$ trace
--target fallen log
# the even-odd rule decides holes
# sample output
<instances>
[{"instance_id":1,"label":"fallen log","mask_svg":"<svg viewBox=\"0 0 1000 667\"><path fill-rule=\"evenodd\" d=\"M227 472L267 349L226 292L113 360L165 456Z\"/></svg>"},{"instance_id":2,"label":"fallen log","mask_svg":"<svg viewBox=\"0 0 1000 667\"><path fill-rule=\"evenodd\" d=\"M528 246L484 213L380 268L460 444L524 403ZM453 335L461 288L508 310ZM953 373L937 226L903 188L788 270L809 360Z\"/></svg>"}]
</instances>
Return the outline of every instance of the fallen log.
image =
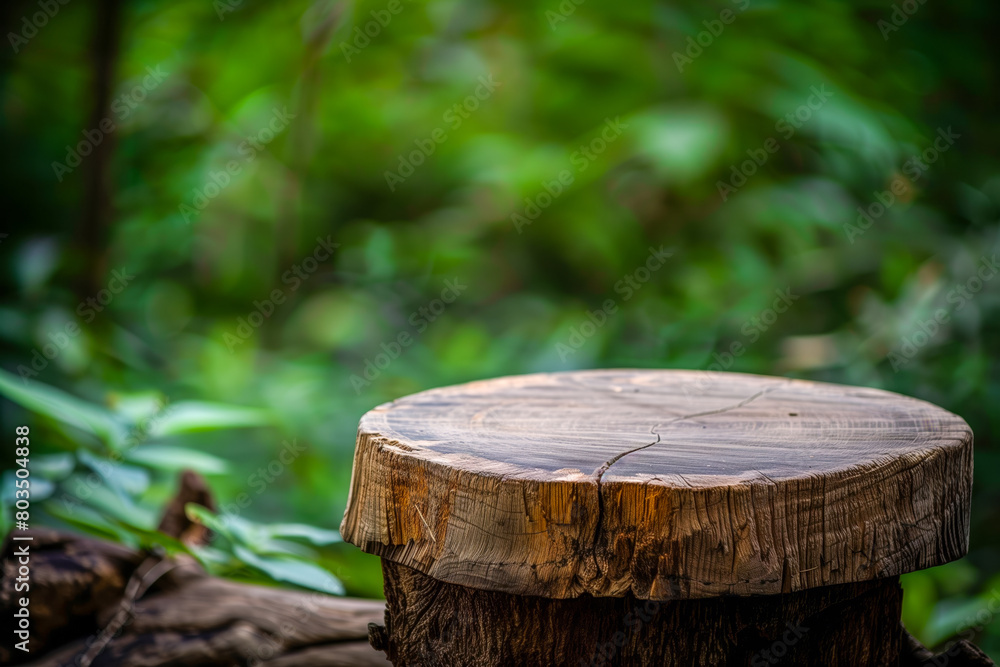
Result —
<instances>
[{"instance_id":1,"label":"fallen log","mask_svg":"<svg viewBox=\"0 0 1000 667\"><path fill-rule=\"evenodd\" d=\"M44 529L30 530L31 542L17 541L8 535L2 548L3 568L0 584L0 613L10 619L20 594L14 588L18 562L13 556L16 547L30 543L30 654L5 645L0 648L0 663L32 667L113 667L264 665L268 667L366 665L388 665L384 654L368 645L368 624L384 620L383 602L239 583L210 576L190 556L166 557L91 538ZM161 531L191 543L207 541L208 533L184 517L184 502L195 502L212 507L211 497L201 478L185 472L176 501L170 504L160 526Z\"/></svg>"}]
</instances>

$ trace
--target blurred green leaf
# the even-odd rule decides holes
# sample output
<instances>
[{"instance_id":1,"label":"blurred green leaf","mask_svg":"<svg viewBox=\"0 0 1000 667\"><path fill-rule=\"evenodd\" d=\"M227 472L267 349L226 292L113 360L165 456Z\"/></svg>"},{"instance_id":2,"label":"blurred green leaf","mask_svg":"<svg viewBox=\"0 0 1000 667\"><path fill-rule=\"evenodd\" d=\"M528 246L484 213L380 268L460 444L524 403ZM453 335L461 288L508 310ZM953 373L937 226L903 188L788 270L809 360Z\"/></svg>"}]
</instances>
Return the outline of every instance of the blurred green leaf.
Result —
<instances>
[{"instance_id":1,"label":"blurred green leaf","mask_svg":"<svg viewBox=\"0 0 1000 667\"><path fill-rule=\"evenodd\" d=\"M153 421L150 430L151 436L166 436L223 429L263 426L270 424L272 420L265 410L204 402L187 401L173 404Z\"/></svg>"},{"instance_id":2,"label":"blurred green leaf","mask_svg":"<svg viewBox=\"0 0 1000 667\"><path fill-rule=\"evenodd\" d=\"M144 445L129 450L124 457L129 461L147 466L153 469L170 472L178 472L185 469L191 469L202 474L226 474L231 468L225 460L207 453L185 447L166 445Z\"/></svg>"},{"instance_id":3,"label":"blurred green leaf","mask_svg":"<svg viewBox=\"0 0 1000 667\"><path fill-rule=\"evenodd\" d=\"M222 519L203 506L193 503L187 503L185 506L185 512L188 518L207 527L216 533L233 541L233 533L230 528L233 524L233 522Z\"/></svg>"},{"instance_id":4,"label":"blurred green leaf","mask_svg":"<svg viewBox=\"0 0 1000 667\"><path fill-rule=\"evenodd\" d=\"M266 556L259 556L243 546L237 545L233 548L236 556L245 563L262 571L277 581L281 581L333 595L344 595L344 590L342 584L337 578L322 568L312 563L295 559Z\"/></svg>"},{"instance_id":5,"label":"blurred green leaf","mask_svg":"<svg viewBox=\"0 0 1000 667\"><path fill-rule=\"evenodd\" d=\"M982 627L981 623L977 618L978 613L986 610L985 619L993 620L995 614L989 611L984 601L972 598L952 598L941 602L935 606L926 627L923 632L923 637L928 646L937 646L944 641L970 628Z\"/></svg>"},{"instance_id":6,"label":"blurred green leaf","mask_svg":"<svg viewBox=\"0 0 1000 667\"><path fill-rule=\"evenodd\" d=\"M32 476L29 480L30 498L32 502L36 502L41 501L51 496L54 492L56 487L53 483L42 477ZM4 484L0 492L0 497L6 504L12 504L16 499L15 495L17 488L15 485L16 478L15 473L15 469L4 470L0 479L0 483Z\"/></svg>"},{"instance_id":7,"label":"blurred green leaf","mask_svg":"<svg viewBox=\"0 0 1000 667\"><path fill-rule=\"evenodd\" d=\"M85 450L79 450L77 454L78 460L98 474L109 487L124 499L141 494L149 487L150 481L149 475L144 469L120 462L99 457Z\"/></svg>"},{"instance_id":8,"label":"blurred green leaf","mask_svg":"<svg viewBox=\"0 0 1000 667\"><path fill-rule=\"evenodd\" d=\"M123 477L116 473L108 475L86 475L78 472L70 476L63 485L66 491L73 496L80 505L71 506L77 511L84 507L92 508L106 517L112 518L124 524L134 526L144 530L153 530L158 522L157 512L152 508L138 504L122 483Z\"/></svg>"},{"instance_id":9,"label":"blurred green leaf","mask_svg":"<svg viewBox=\"0 0 1000 667\"><path fill-rule=\"evenodd\" d=\"M0 394L30 410L45 416L99 436L105 444L116 450L124 440L125 430L122 424L116 421L106 409L83 401L65 392L33 380L23 383L10 373L0 370Z\"/></svg>"},{"instance_id":10,"label":"blurred green leaf","mask_svg":"<svg viewBox=\"0 0 1000 667\"><path fill-rule=\"evenodd\" d=\"M127 545L134 548L139 547L139 540L128 530L109 520L93 509L80 505L67 504L61 500L56 500L45 503L45 510L50 514L74 527L99 538L107 539Z\"/></svg>"},{"instance_id":11,"label":"blurred green leaf","mask_svg":"<svg viewBox=\"0 0 1000 667\"><path fill-rule=\"evenodd\" d=\"M902 622L909 632L922 641L926 642L926 637L924 633L938 600L932 577L925 570L906 574L901 577L901 581L904 591L902 609Z\"/></svg>"},{"instance_id":12,"label":"blurred green leaf","mask_svg":"<svg viewBox=\"0 0 1000 667\"><path fill-rule=\"evenodd\" d=\"M342 539L338 531L328 530L304 524L278 523L276 524L268 524L264 527L274 537L294 538L303 539L317 546L322 546L341 542Z\"/></svg>"},{"instance_id":13,"label":"blurred green leaf","mask_svg":"<svg viewBox=\"0 0 1000 667\"><path fill-rule=\"evenodd\" d=\"M69 453L61 453L36 456L31 459L31 469L33 477L40 476L47 479L58 480L65 478L73 469L75 465L74 456Z\"/></svg>"}]
</instances>

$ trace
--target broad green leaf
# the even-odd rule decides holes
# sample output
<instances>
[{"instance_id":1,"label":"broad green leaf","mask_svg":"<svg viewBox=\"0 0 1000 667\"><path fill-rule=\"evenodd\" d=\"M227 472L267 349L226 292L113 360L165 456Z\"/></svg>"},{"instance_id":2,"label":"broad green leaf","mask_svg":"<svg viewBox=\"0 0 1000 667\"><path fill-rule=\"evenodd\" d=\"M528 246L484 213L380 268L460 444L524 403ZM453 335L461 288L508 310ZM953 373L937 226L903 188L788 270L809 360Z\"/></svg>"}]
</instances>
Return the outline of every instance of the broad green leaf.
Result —
<instances>
[{"instance_id":1,"label":"broad green leaf","mask_svg":"<svg viewBox=\"0 0 1000 667\"><path fill-rule=\"evenodd\" d=\"M309 560L317 558L318 554L312 549L298 542L263 537L259 541L255 540L245 545L259 555L284 555L302 558ZM266 533L262 527L259 531L262 536Z\"/></svg>"},{"instance_id":2,"label":"broad green leaf","mask_svg":"<svg viewBox=\"0 0 1000 667\"><path fill-rule=\"evenodd\" d=\"M64 482L63 488L68 492L61 497L67 497L71 494L84 505L99 512L109 518L147 530L153 529L158 523L157 513L151 509L137 505L129 494L123 492L122 488L109 485L106 478L98 477L95 481L95 476L76 473Z\"/></svg>"},{"instance_id":3,"label":"broad green leaf","mask_svg":"<svg viewBox=\"0 0 1000 667\"><path fill-rule=\"evenodd\" d=\"M55 489L55 485L51 482L43 477L32 474L28 480L28 487L31 502L39 502L51 496ZM16 499L16 492L18 489L15 484L17 480L14 469L5 470L0 478L2 485L0 489L0 499L7 503L13 503Z\"/></svg>"},{"instance_id":4,"label":"broad green leaf","mask_svg":"<svg viewBox=\"0 0 1000 667\"><path fill-rule=\"evenodd\" d=\"M158 546L162 547L166 550L168 554L173 555L184 553L193 555L191 550L188 546L176 539L157 530L149 529L134 525L114 521L113 519L108 520L118 524L121 529L126 531L134 537L140 547L147 548Z\"/></svg>"},{"instance_id":5,"label":"broad green leaf","mask_svg":"<svg viewBox=\"0 0 1000 667\"><path fill-rule=\"evenodd\" d=\"M185 469L191 469L203 474L224 474L229 471L230 467L226 461L210 454L184 447L164 445L144 445L132 449L126 453L125 458L131 462L141 464L157 470L175 472Z\"/></svg>"},{"instance_id":6,"label":"broad green leaf","mask_svg":"<svg viewBox=\"0 0 1000 667\"><path fill-rule=\"evenodd\" d=\"M235 555L246 564L267 574L275 580L289 583L334 595L344 595L343 586L340 581L326 570L312 563L295 559L266 556L259 556L243 546L237 545L233 548Z\"/></svg>"},{"instance_id":7,"label":"broad green leaf","mask_svg":"<svg viewBox=\"0 0 1000 667\"><path fill-rule=\"evenodd\" d=\"M205 508L197 505L189 504L185 508L188 516L223 536L234 544L241 544L260 554L287 554L313 559L316 555L314 551L300 543L281 539L272 526L257 524L242 517L232 514L215 515Z\"/></svg>"},{"instance_id":8,"label":"broad green leaf","mask_svg":"<svg viewBox=\"0 0 1000 667\"><path fill-rule=\"evenodd\" d=\"M188 401L174 404L165 409L162 415L153 419L150 430L152 436L163 436L222 429L263 426L269 424L273 421L266 411L260 409L203 402Z\"/></svg>"},{"instance_id":9,"label":"broad green leaf","mask_svg":"<svg viewBox=\"0 0 1000 667\"><path fill-rule=\"evenodd\" d=\"M203 506L192 503L188 503L185 507L185 512L190 519L204 525L234 544L241 544L252 545L261 541L265 538L250 522L234 514L225 513L216 515Z\"/></svg>"},{"instance_id":10,"label":"broad green leaf","mask_svg":"<svg viewBox=\"0 0 1000 667\"><path fill-rule=\"evenodd\" d=\"M195 556L201 565L209 572L220 576L224 576L233 568L236 563L235 558L230 554L219 548L199 545L191 548L190 553Z\"/></svg>"},{"instance_id":11,"label":"broad green leaf","mask_svg":"<svg viewBox=\"0 0 1000 667\"><path fill-rule=\"evenodd\" d=\"M146 392L128 393L110 392L106 399L111 409L133 423L138 423L151 418L166 408L166 401L162 394L156 391L144 391Z\"/></svg>"},{"instance_id":12,"label":"broad green leaf","mask_svg":"<svg viewBox=\"0 0 1000 667\"><path fill-rule=\"evenodd\" d=\"M45 503L44 508L51 515L89 534L114 541L133 547L137 547L139 542L129 531L90 508L82 505L74 505L54 499Z\"/></svg>"},{"instance_id":13,"label":"broad green leaf","mask_svg":"<svg viewBox=\"0 0 1000 667\"><path fill-rule=\"evenodd\" d=\"M198 523L227 538L230 538L231 532L229 523L224 521L206 508L200 505L193 503L187 503L185 506L185 513L189 519Z\"/></svg>"},{"instance_id":14,"label":"broad green leaf","mask_svg":"<svg viewBox=\"0 0 1000 667\"><path fill-rule=\"evenodd\" d=\"M102 407L89 403L56 388L32 380L25 383L6 371L0 371L0 393L26 408L55 420L95 434L111 448L118 449L124 440L125 430L122 424L114 419L111 413Z\"/></svg>"},{"instance_id":15,"label":"broad green leaf","mask_svg":"<svg viewBox=\"0 0 1000 667\"><path fill-rule=\"evenodd\" d=\"M112 490L124 497L131 497L139 495L148 489L150 482L149 473L143 469L139 467L97 456L86 450L78 450L77 456L81 463L100 475Z\"/></svg>"},{"instance_id":16,"label":"broad green leaf","mask_svg":"<svg viewBox=\"0 0 1000 667\"><path fill-rule=\"evenodd\" d=\"M929 621L924 629L924 639L929 646L935 646L963 631L978 626L977 614L985 609L989 614L988 600L958 597L944 600L935 605Z\"/></svg>"},{"instance_id":17,"label":"broad green leaf","mask_svg":"<svg viewBox=\"0 0 1000 667\"><path fill-rule=\"evenodd\" d=\"M72 472L75 467L76 463L72 454L68 453L59 453L32 457L30 464L33 478L40 476L52 480L59 480L64 478Z\"/></svg>"},{"instance_id":18,"label":"broad green leaf","mask_svg":"<svg viewBox=\"0 0 1000 667\"><path fill-rule=\"evenodd\" d=\"M342 538L338 531L319 528L306 524L284 523L268 524L265 529L274 537L281 538L294 538L303 539L317 546L322 546L341 542Z\"/></svg>"}]
</instances>

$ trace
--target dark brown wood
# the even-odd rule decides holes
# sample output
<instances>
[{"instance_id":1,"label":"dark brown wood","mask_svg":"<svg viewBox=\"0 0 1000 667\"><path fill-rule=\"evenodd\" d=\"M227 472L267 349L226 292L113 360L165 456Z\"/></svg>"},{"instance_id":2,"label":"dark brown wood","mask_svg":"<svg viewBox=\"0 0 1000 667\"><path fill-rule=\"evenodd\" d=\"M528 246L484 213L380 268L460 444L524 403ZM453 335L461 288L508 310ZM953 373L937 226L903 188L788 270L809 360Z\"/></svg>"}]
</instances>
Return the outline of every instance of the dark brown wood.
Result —
<instances>
[{"instance_id":1,"label":"dark brown wood","mask_svg":"<svg viewBox=\"0 0 1000 667\"><path fill-rule=\"evenodd\" d=\"M642 600L635 597L552 599L478 590L440 582L409 568L383 560L386 589L386 651L394 665L412 667L465 667L503 665L722 665L760 667L768 665L835 665L849 667L896 665L902 641L899 619L902 593L896 578L818 588L786 595L666 601Z\"/></svg>"},{"instance_id":2,"label":"dark brown wood","mask_svg":"<svg viewBox=\"0 0 1000 667\"><path fill-rule=\"evenodd\" d=\"M368 626L384 618L384 605L378 601L335 597L322 594L243 584L210 576L190 557L168 558L101 541L44 529L31 531L31 627L30 654L0 645L0 664L21 664L34 659L27 667L116 667L264 665L274 667L301 665L316 667L387 665L384 655L372 649L368 640ZM180 475L178 492L165 509L159 528L163 533L192 545L206 543L212 535L185 515L185 505L192 502L214 509L215 501L205 479L190 470ZM13 541L9 535L3 544L0 586L0 615L10 618L20 594L13 588L17 562L11 555L13 549L26 543Z\"/></svg>"},{"instance_id":3,"label":"dark brown wood","mask_svg":"<svg viewBox=\"0 0 1000 667\"><path fill-rule=\"evenodd\" d=\"M936 654L926 648L904 629L903 634L903 657L900 663L900 667L995 667L993 661L977 647L967 640L963 639L947 643L941 652Z\"/></svg>"},{"instance_id":4,"label":"dark brown wood","mask_svg":"<svg viewBox=\"0 0 1000 667\"><path fill-rule=\"evenodd\" d=\"M190 503L196 504L216 512L216 502L204 478L191 470L185 470L180 473L178 490L166 507L157 529L163 533L190 545L205 544L210 541L210 532L202 525L193 521L186 515L185 506Z\"/></svg>"},{"instance_id":5,"label":"dark brown wood","mask_svg":"<svg viewBox=\"0 0 1000 667\"><path fill-rule=\"evenodd\" d=\"M380 602L243 584L208 576L194 561L182 561L154 582L148 593L135 602L131 616L118 635L93 659L92 667L118 667L257 664L275 667L290 665L387 665L384 655L372 649L367 640L369 623L382 621L385 606ZM58 667L75 662L118 612L126 585L137 568L150 559L147 554L102 541L45 530L33 530L31 586L31 654L11 650L9 644L0 647L0 664L28 664L32 667ZM9 618L14 608L13 576L16 560L8 557L15 544L8 539L3 549L4 570L0 588L0 613Z\"/></svg>"}]
</instances>

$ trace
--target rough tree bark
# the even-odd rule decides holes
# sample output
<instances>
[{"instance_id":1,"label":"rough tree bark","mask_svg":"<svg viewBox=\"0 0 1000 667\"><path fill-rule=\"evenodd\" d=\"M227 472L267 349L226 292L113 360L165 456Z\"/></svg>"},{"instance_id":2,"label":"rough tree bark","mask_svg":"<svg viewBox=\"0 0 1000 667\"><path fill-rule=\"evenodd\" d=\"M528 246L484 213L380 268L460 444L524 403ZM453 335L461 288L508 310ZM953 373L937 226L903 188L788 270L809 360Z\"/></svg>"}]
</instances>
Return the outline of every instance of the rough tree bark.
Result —
<instances>
[{"instance_id":1,"label":"rough tree bark","mask_svg":"<svg viewBox=\"0 0 1000 667\"><path fill-rule=\"evenodd\" d=\"M369 624L383 619L384 605L380 601L340 598L321 594L242 584L209 576L194 561L162 557L107 542L35 528L31 532L31 654L0 645L0 664L25 664L29 667L60 667L68 665L92 667L217 666L245 665L333 667L388 665L384 655L372 649L367 640ZM203 479L192 473L184 473L181 489L165 514L159 528L173 537L199 543L208 538L206 532L183 515L185 502L214 505ZM14 549L25 542L15 542L8 537L2 549L3 569L0 581L0 614L10 619L14 608L17 559L10 557Z\"/></svg>"},{"instance_id":2,"label":"rough tree bark","mask_svg":"<svg viewBox=\"0 0 1000 667\"><path fill-rule=\"evenodd\" d=\"M783 662L788 665L840 665L854 667L891 665L898 658L902 637L899 623L901 592L897 578L823 587L785 595L663 601L641 600L630 594L622 597L552 599L478 590L438 581L405 566L384 561L387 604L385 634L379 645L396 665L421 666L538 665L725 665L757 667Z\"/></svg>"}]
</instances>

